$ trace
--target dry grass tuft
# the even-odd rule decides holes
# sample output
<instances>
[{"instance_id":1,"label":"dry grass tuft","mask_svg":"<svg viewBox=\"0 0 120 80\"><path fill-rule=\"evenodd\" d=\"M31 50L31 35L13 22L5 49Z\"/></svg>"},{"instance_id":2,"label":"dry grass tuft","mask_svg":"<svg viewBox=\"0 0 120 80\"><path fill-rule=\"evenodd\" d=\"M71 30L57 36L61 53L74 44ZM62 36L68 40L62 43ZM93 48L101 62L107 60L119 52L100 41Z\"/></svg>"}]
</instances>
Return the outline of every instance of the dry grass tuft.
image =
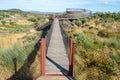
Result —
<instances>
[{"instance_id":1,"label":"dry grass tuft","mask_svg":"<svg viewBox=\"0 0 120 80\"><path fill-rule=\"evenodd\" d=\"M25 33L15 33L13 34L0 34L0 48L8 48L15 44L17 41L18 43L18 39L21 38L27 34Z\"/></svg>"}]
</instances>

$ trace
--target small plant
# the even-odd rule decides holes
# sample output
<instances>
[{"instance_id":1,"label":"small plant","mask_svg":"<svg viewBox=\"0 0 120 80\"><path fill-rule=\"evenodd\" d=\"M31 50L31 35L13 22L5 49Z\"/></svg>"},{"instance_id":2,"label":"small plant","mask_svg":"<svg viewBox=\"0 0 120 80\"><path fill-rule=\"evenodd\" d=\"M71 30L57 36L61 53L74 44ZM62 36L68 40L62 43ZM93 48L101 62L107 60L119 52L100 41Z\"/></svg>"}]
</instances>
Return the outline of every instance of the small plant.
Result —
<instances>
[{"instance_id":1,"label":"small plant","mask_svg":"<svg viewBox=\"0 0 120 80\"><path fill-rule=\"evenodd\" d=\"M89 24L85 24L86 28L87 27L91 26Z\"/></svg>"},{"instance_id":2,"label":"small plant","mask_svg":"<svg viewBox=\"0 0 120 80\"><path fill-rule=\"evenodd\" d=\"M6 21L1 21L1 22L4 26L6 23Z\"/></svg>"},{"instance_id":3,"label":"small plant","mask_svg":"<svg viewBox=\"0 0 120 80\"><path fill-rule=\"evenodd\" d=\"M84 19L80 21L83 23L81 24L85 24L86 22L86 20Z\"/></svg>"},{"instance_id":4,"label":"small plant","mask_svg":"<svg viewBox=\"0 0 120 80\"><path fill-rule=\"evenodd\" d=\"M15 26L16 24L16 22L10 22L11 27L12 26Z\"/></svg>"},{"instance_id":5,"label":"small plant","mask_svg":"<svg viewBox=\"0 0 120 80\"><path fill-rule=\"evenodd\" d=\"M109 37L109 32L106 30L102 30L98 32L98 36L103 37Z\"/></svg>"},{"instance_id":6,"label":"small plant","mask_svg":"<svg viewBox=\"0 0 120 80\"><path fill-rule=\"evenodd\" d=\"M78 26L82 25L82 21L80 20L78 20L74 23Z\"/></svg>"}]
</instances>

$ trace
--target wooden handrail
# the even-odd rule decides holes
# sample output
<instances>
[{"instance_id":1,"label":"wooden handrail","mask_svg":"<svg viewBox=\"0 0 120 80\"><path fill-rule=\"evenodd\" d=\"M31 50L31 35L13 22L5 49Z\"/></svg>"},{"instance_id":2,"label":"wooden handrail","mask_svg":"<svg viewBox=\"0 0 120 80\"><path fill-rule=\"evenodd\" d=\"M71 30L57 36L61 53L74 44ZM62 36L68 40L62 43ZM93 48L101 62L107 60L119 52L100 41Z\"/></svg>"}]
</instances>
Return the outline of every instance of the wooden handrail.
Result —
<instances>
[{"instance_id":1,"label":"wooden handrail","mask_svg":"<svg viewBox=\"0 0 120 80\"><path fill-rule=\"evenodd\" d=\"M41 76L45 76L45 70L46 60L45 62L46 56L46 40L47 39L43 38L41 40Z\"/></svg>"},{"instance_id":2,"label":"wooden handrail","mask_svg":"<svg viewBox=\"0 0 120 80\"><path fill-rule=\"evenodd\" d=\"M71 76L73 76L73 63L74 59L75 47L75 40L71 39L70 42L70 52L69 65L69 71L68 75Z\"/></svg>"}]
</instances>

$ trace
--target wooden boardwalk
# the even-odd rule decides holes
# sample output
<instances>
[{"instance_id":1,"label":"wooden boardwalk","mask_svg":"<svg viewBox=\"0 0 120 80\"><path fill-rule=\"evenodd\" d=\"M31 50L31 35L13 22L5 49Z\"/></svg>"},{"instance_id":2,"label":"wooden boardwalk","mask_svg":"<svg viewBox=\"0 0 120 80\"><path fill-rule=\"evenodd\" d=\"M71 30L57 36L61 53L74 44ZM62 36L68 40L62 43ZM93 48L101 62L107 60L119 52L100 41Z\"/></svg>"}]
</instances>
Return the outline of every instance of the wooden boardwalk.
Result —
<instances>
[{"instance_id":1,"label":"wooden boardwalk","mask_svg":"<svg viewBox=\"0 0 120 80\"><path fill-rule=\"evenodd\" d=\"M53 24L52 28L53 26L53 31L51 37L50 43L48 47L47 55L46 60L46 74L67 74L68 73L69 63L68 56L67 56L65 47L62 36L59 23L58 19L56 19L58 18L54 19Z\"/></svg>"},{"instance_id":2,"label":"wooden boardwalk","mask_svg":"<svg viewBox=\"0 0 120 80\"><path fill-rule=\"evenodd\" d=\"M68 55L66 53L65 44L64 46L63 38L61 33L60 24L59 26L59 21L56 17L53 22L53 25L50 27L53 27L53 31L51 37L50 44L49 44L47 53L46 58L46 73L47 75L52 74L57 75L55 74L59 75L63 74L67 75L69 70L69 64ZM73 80L71 77L67 76L41 76L36 80Z\"/></svg>"}]
</instances>

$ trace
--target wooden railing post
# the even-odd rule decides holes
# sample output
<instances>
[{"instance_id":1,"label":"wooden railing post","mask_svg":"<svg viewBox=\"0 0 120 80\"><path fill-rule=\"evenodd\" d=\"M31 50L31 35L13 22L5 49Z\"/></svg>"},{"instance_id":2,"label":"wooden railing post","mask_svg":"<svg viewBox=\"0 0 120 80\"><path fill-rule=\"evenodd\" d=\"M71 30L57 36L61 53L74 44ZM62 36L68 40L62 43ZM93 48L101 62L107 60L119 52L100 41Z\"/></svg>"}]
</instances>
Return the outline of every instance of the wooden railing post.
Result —
<instances>
[{"instance_id":1,"label":"wooden railing post","mask_svg":"<svg viewBox=\"0 0 120 80\"><path fill-rule=\"evenodd\" d=\"M46 59L46 40L47 39L43 38L41 40L41 76L45 76L45 71Z\"/></svg>"},{"instance_id":2,"label":"wooden railing post","mask_svg":"<svg viewBox=\"0 0 120 80\"><path fill-rule=\"evenodd\" d=\"M70 55L69 62L69 71L68 75L71 76L73 76L73 63L75 50L75 42L72 38L70 41L70 53L69 57Z\"/></svg>"}]
</instances>

